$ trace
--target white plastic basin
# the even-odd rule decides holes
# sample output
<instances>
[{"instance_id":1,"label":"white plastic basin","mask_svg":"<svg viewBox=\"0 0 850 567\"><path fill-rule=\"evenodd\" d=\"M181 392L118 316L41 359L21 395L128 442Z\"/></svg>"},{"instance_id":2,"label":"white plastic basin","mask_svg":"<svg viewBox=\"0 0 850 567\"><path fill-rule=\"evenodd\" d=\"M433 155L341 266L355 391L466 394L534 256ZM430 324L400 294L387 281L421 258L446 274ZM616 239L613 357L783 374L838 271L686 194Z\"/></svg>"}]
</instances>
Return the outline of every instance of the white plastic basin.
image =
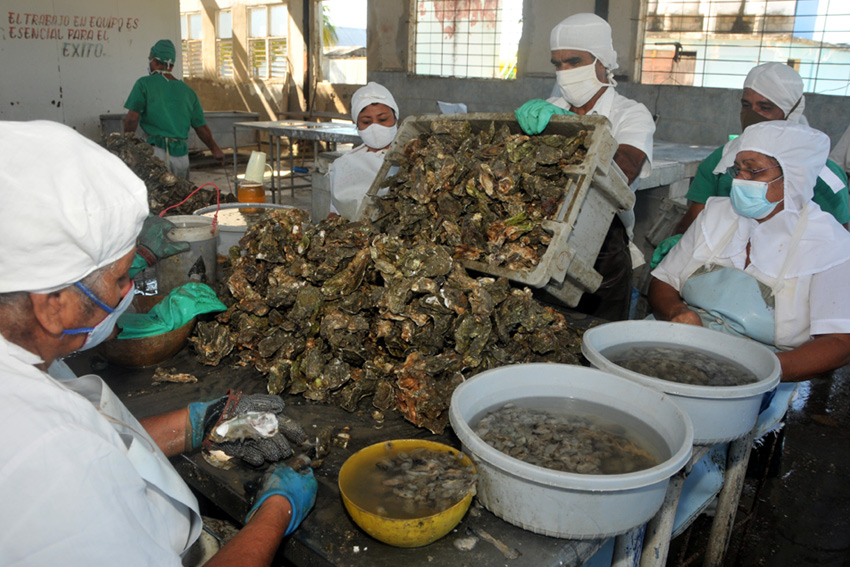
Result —
<instances>
[{"instance_id":1,"label":"white plastic basin","mask_svg":"<svg viewBox=\"0 0 850 567\"><path fill-rule=\"evenodd\" d=\"M689 418L667 395L624 378L594 369L574 365L538 363L507 366L485 371L464 382L453 393L450 409L450 422L463 445L463 451L474 460L479 474L477 489L479 501L495 515L513 524L536 533L557 537L575 539L599 538L622 534L648 521L661 507L670 477L685 465L691 455L693 431ZM522 399L542 397L576 399L604 405L634 417L656 432L667 446L670 457L655 467L627 474L598 475L567 473L532 465L509 456L489 445L476 434L469 422L487 410Z\"/></svg>"},{"instance_id":2,"label":"white plastic basin","mask_svg":"<svg viewBox=\"0 0 850 567\"><path fill-rule=\"evenodd\" d=\"M694 442L698 444L711 444L729 441L746 435L755 425L763 394L775 388L779 382L781 371L779 360L769 348L754 341L691 325L649 320L645 321L622 321L603 324L585 331L582 341L582 353L594 367L616 374L671 395L690 417L694 428ZM758 382L737 386L707 386L677 383L640 374L616 365L602 354L607 349L630 343L649 343L673 347L686 347L714 353L739 363L758 377Z\"/></svg>"}]
</instances>

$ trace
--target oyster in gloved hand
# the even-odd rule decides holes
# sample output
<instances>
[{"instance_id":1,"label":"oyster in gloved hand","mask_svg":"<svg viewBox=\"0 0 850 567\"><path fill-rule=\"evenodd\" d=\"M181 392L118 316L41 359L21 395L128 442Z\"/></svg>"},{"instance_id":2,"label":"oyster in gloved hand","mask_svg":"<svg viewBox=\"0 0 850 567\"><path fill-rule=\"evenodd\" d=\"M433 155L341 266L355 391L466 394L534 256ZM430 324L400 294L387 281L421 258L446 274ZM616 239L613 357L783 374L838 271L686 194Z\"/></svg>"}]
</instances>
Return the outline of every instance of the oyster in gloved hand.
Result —
<instances>
[{"instance_id":1,"label":"oyster in gloved hand","mask_svg":"<svg viewBox=\"0 0 850 567\"><path fill-rule=\"evenodd\" d=\"M221 400L225 403L218 419L208 430L202 445L207 452L219 451L230 457L236 457L254 466L260 466L267 462L276 462L290 457L293 453L292 445L301 446L307 442L308 438L302 427L294 420L282 414L285 404L279 396L259 394L244 395L240 392L231 392Z\"/></svg>"}]
</instances>

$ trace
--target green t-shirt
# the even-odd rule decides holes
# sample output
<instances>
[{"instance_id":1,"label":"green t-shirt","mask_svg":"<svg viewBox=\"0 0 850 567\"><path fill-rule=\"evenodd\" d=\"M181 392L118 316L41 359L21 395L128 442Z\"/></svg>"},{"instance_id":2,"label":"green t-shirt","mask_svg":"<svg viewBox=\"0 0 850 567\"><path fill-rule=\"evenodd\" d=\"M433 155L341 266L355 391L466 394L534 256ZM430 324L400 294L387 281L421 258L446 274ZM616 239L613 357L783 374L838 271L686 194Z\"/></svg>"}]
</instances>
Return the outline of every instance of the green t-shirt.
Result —
<instances>
[{"instance_id":1,"label":"green t-shirt","mask_svg":"<svg viewBox=\"0 0 850 567\"><path fill-rule=\"evenodd\" d=\"M704 204L710 196L730 196L732 178L726 174L714 174L713 170L721 160L723 145L713 152L700 164L686 196L691 201ZM844 224L850 222L850 204L847 183L848 179L846 173L833 160L827 160L827 166L844 184L843 188L836 193L824 180L819 177L815 186L813 199L824 211L833 215L839 223Z\"/></svg>"},{"instance_id":2,"label":"green t-shirt","mask_svg":"<svg viewBox=\"0 0 850 567\"><path fill-rule=\"evenodd\" d=\"M195 128L205 125L203 109L195 92L187 85L179 80L170 80L157 73L137 79L124 105L126 109L137 112L140 116L139 124L148 135L147 142L165 150L167 137L169 154L178 157L188 154L187 140L190 127Z\"/></svg>"}]
</instances>

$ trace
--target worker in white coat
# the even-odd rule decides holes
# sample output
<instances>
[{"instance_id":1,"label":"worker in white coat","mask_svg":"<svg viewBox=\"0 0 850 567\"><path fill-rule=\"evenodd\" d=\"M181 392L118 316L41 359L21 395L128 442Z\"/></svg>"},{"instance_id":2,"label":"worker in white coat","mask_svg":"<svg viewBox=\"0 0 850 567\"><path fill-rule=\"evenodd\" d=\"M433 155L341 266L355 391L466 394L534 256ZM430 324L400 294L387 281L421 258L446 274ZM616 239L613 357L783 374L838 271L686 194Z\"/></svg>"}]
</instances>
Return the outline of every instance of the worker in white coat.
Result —
<instances>
[{"instance_id":1,"label":"worker in white coat","mask_svg":"<svg viewBox=\"0 0 850 567\"><path fill-rule=\"evenodd\" d=\"M553 28L550 35L551 62L555 69L559 94L546 100L536 99L527 102L515 111L518 123L527 134L536 135L544 131L553 114L602 115L611 122L611 134L618 144L613 160L623 172L633 191L637 186L637 179L650 175L655 125L652 115L645 106L616 92L613 71L618 67L617 54L613 47L611 26L596 14L582 13L568 17ZM629 242L633 235L634 213L630 210L618 212L609 229L594 267L604 278L596 293L583 295L577 310L609 320L627 319L631 300L633 257L642 262L639 250Z\"/></svg>"},{"instance_id":2,"label":"worker in white coat","mask_svg":"<svg viewBox=\"0 0 850 567\"><path fill-rule=\"evenodd\" d=\"M829 138L821 132L789 121L771 121L754 124L726 146L715 171L728 171L733 180L730 197L711 197L695 221L652 274L648 300L658 319L707 327L756 340L776 349L782 366L782 382L804 381L850 362L850 302L846 298L846 283L850 277L850 234L812 199L813 189L829 153Z\"/></svg>"},{"instance_id":3,"label":"worker in white coat","mask_svg":"<svg viewBox=\"0 0 850 567\"><path fill-rule=\"evenodd\" d=\"M331 212L336 213L350 220L357 220L362 205L366 195L377 175L388 147L395 137L398 127L398 106L389 90L373 81L353 93L351 105L351 114L363 143L333 162L329 171L331 199Z\"/></svg>"},{"instance_id":4,"label":"worker in white coat","mask_svg":"<svg viewBox=\"0 0 850 567\"><path fill-rule=\"evenodd\" d=\"M825 134L793 121L779 120L752 124L740 136L725 146L714 172L727 172L733 178L730 197L709 197L703 210L654 271L648 298L656 319L705 327L757 341L776 351L781 367L781 383L765 400L755 428L755 438L782 427L782 420L798 384L850 363L850 305L846 293L846 283L850 277L850 235L835 218L812 200L814 188L828 156L829 140ZM709 460L703 459L685 481L676 514L674 531L699 512L708 497L720 490L723 475ZM711 451L726 450L721 444Z\"/></svg>"},{"instance_id":5,"label":"worker in white coat","mask_svg":"<svg viewBox=\"0 0 850 567\"><path fill-rule=\"evenodd\" d=\"M75 377L59 359L77 350L90 348L113 335L117 318L129 305L134 294L128 273L148 210L146 186L116 156L59 123L39 121L0 123L0 237L0 378L5 392L0 397L0 427L4 458L0 462L0 555L4 566L63 565L181 566L181 558L199 536L202 527L197 500L166 458L193 447L199 435L198 416L211 418L212 405L203 403L138 422L99 376ZM282 537L296 528L315 501L316 483L311 473L302 475L279 466L263 485L244 529L206 565L251 565L269 565Z\"/></svg>"}]
</instances>

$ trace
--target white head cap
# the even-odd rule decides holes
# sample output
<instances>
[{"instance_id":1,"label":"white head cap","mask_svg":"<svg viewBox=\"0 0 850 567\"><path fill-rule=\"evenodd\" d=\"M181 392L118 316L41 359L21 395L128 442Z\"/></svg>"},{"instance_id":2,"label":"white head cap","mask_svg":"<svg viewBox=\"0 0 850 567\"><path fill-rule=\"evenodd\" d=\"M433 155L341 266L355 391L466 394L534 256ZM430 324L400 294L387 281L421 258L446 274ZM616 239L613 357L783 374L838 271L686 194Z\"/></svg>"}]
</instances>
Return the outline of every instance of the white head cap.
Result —
<instances>
[{"instance_id":1,"label":"white head cap","mask_svg":"<svg viewBox=\"0 0 850 567\"><path fill-rule=\"evenodd\" d=\"M784 111L786 121L799 122L803 114L805 103L803 92L804 87L802 78L793 68L783 63L771 62L757 66L750 70L744 82L744 88L749 88L771 101Z\"/></svg>"},{"instance_id":2,"label":"white head cap","mask_svg":"<svg viewBox=\"0 0 850 567\"><path fill-rule=\"evenodd\" d=\"M595 56L607 70L617 69L617 54L613 47L611 27L605 20L591 13L580 13L566 18L553 28L550 35L550 47L552 51L564 49L586 51Z\"/></svg>"},{"instance_id":3,"label":"white head cap","mask_svg":"<svg viewBox=\"0 0 850 567\"><path fill-rule=\"evenodd\" d=\"M390 91L380 84L370 81L367 85L360 88L353 94L351 105L351 117L356 124L360 113L366 106L376 103L384 104L394 110L396 119L398 119L399 113L399 109Z\"/></svg>"},{"instance_id":4,"label":"white head cap","mask_svg":"<svg viewBox=\"0 0 850 567\"><path fill-rule=\"evenodd\" d=\"M146 186L118 157L64 125L48 121L27 122L0 122L0 235L0 293L22 291L47 293L73 284L99 268L109 265L134 250L137 236L148 213Z\"/></svg>"},{"instance_id":5,"label":"white head cap","mask_svg":"<svg viewBox=\"0 0 850 567\"><path fill-rule=\"evenodd\" d=\"M804 125L782 120L761 122L747 127L740 136L729 142L724 148L721 159L714 171L723 171L733 165L738 153L744 151L754 151L772 157L778 161L784 177L785 209L792 211L801 211L813 197L813 189L826 162L830 147L830 139L826 134Z\"/></svg>"}]
</instances>

